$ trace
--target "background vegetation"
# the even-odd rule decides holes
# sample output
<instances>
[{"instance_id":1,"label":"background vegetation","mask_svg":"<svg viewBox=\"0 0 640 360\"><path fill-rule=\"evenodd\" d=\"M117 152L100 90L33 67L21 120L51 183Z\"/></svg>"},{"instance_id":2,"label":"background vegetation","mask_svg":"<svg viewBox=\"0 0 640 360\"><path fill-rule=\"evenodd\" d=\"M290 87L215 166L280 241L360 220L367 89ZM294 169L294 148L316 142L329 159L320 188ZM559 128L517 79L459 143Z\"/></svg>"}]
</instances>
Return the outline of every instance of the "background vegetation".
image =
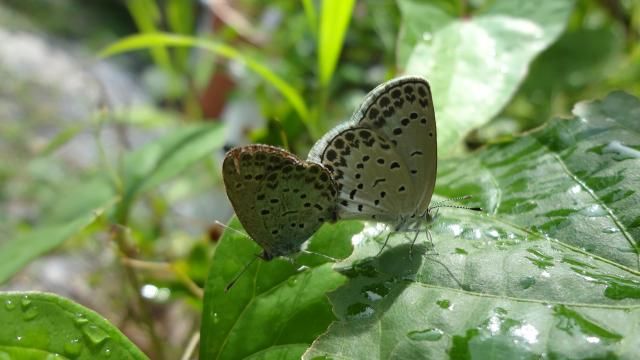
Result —
<instances>
[{"instance_id":1,"label":"background vegetation","mask_svg":"<svg viewBox=\"0 0 640 360\"><path fill-rule=\"evenodd\" d=\"M626 358L638 353L639 302L640 176L640 5L635 1L508 0L286 1L191 1L187 0L59 1L6 0L0 7L0 176L0 318L0 357L40 359L55 353L68 358L233 358L524 358L545 356L560 358ZM251 142L279 145L303 157L322 133L348 118L367 92L378 84L404 72L427 77L434 93L440 158L436 194L439 198L471 194L484 213L443 212L432 228L436 251L409 259L407 241L402 233L391 238L392 246L378 258L381 227L349 221L323 227L311 240L308 248L344 260L337 264L303 253L292 263L283 259L255 264L230 293L222 291L229 279L257 252L257 245L239 234L222 229L215 221L227 222L232 215L220 178L220 163L226 148Z\"/></svg>"}]
</instances>

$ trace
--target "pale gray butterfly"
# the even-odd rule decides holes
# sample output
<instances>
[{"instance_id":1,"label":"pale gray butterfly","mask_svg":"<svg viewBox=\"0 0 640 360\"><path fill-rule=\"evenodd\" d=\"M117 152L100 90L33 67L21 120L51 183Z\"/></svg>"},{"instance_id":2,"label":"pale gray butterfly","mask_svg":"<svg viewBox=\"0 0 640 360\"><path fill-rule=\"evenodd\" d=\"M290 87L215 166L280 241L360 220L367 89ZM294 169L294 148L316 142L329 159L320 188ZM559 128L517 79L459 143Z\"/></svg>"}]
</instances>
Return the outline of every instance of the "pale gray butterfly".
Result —
<instances>
[{"instance_id":1,"label":"pale gray butterfly","mask_svg":"<svg viewBox=\"0 0 640 360\"><path fill-rule=\"evenodd\" d=\"M430 222L433 216L429 206L435 186L437 165L436 123L430 87L424 78L413 76L405 76L383 83L370 92L349 121L334 128L319 140L311 149L308 159L326 165L338 185L337 219L350 219L371 220L392 224L394 231L416 231L422 222Z\"/></svg>"}]
</instances>

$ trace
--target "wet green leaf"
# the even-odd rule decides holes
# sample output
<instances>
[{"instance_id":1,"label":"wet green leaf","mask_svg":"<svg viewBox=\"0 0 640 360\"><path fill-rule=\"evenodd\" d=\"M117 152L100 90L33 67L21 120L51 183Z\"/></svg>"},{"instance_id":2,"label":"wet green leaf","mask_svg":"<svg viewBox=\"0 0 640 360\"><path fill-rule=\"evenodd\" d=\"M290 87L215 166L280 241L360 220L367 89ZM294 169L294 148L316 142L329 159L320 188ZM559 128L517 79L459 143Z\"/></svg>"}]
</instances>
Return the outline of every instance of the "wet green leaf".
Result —
<instances>
[{"instance_id":1,"label":"wet green leaf","mask_svg":"<svg viewBox=\"0 0 640 360\"><path fill-rule=\"evenodd\" d=\"M67 299L51 294L32 292L0 292L0 359L148 359L145 355L114 326L98 314Z\"/></svg>"},{"instance_id":2,"label":"wet green leaf","mask_svg":"<svg viewBox=\"0 0 640 360\"><path fill-rule=\"evenodd\" d=\"M573 0L548 0L532 2L523 2L508 0L498 0L482 11L465 18L454 18L440 6L413 0L400 0L399 4L404 18L403 33L400 42L399 64L405 67L407 73L425 76L429 81L434 94L438 94L434 101L438 126L439 147L443 155L456 148L469 131L488 122L506 105L526 75L531 61L560 35L564 28L573 5ZM410 49L410 56L402 58Z\"/></svg>"},{"instance_id":3,"label":"wet green leaf","mask_svg":"<svg viewBox=\"0 0 640 360\"><path fill-rule=\"evenodd\" d=\"M346 359L473 358L634 358L640 348L637 325L640 321L640 270L637 247L640 236L640 100L619 91L600 101L578 103L574 110L575 118L553 120L537 131L484 148L465 158L441 161L436 193L443 196L474 195L471 205L484 207L484 212L442 208L430 228L434 249L423 231L419 233L415 245L410 247L415 233L396 233L381 256L376 256L387 233L379 226L370 226L354 238L359 244L350 258L339 264L338 269L349 278L347 284L331 294L331 300L339 320L305 352L305 359L322 357Z\"/></svg>"},{"instance_id":4,"label":"wet green leaf","mask_svg":"<svg viewBox=\"0 0 640 360\"><path fill-rule=\"evenodd\" d=\"M246 237L231 231L227 231L216 248L206 284L202 325L200 355L204 359L277 358L299 358L315 338L320 335L335 318L325 293L344 283L344 277L332 270L332 264L326 257L312 254L304 254L291 261L281 258L266 262L259 259L249 266L247 271L226 294L224 288L241 269L260 252L260 247ZM336 225L324 225L309 242L309 251L333 257L346 257L350 252L350 237L362 228L361 223L343 222ZM237 220L231 226L238 227Z\"/></svg>"}]
</instances>

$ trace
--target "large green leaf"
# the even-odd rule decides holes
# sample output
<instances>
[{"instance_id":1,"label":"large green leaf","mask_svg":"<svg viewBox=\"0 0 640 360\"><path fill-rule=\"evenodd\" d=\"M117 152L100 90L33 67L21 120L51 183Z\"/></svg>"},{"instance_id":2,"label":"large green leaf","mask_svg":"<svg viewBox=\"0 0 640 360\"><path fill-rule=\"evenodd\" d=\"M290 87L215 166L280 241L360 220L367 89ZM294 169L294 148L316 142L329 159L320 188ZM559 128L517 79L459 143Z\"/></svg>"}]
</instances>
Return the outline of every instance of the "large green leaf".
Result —
<instances>
[{"instance_id":1,"label":"large green leaf","mask_svg":"<svg viewBox=\"0 0 640 360\"><path fill-rule=\"evenodd\" d=\"M216 248L205 289L200 352L202 359L238 359L247 358L282 359L299 358L315 338L320 335L335 318L332 313L325 293L344 283L344 277L332 270L326 258L313 254L301 254L292 262L280 258L267 262L258 259L226 294L224 288L243 266L260 252L260 247L246 237L228 230ZM333 226L326 225L319 230L310 241L308 250L338 258L345 258L351 251L350 237L363 227L358 223L344 222ZM233 227L239 226L234 222Z\"/></svg>"},{"instance_id":2,"label":"large green leaf","mask_svg":"<svg viewBox=\"0 0 640 360\"><path fill-rule=\"evenodd\" d=\"M0 294L0 355L0 359L131 359L148 359L145 355L114 326L98 314L71 301L53 294L30 292L5 292Z\"/></svg>"},{"instance_id":3,"label":"large green leaf","mask_svg":"<svg viewBox=\"0 0 640 360\"><path fill-rule=\"evenodd\" d=\"M424 75L431 83L438 124L439 147L445 155L457 146L469 131L491 120L509 101L526 75L531 61L560 35L564 28L573 5L573 0L553 0L531 1L496 0L486 9L467 18L452 19L450 15L435 5L414 0L400 0L399 5L403 14L404 30L400 39L400 56L405 56L408 47L412 49L408 59L399 58L399 64L406 65L406 73Z\"/></svg>"},{"instance_id":4,"label":"large green leaf","mask_svg":"<svg viewBox=\"0 0 640 360\"><path fill-rule=\"evenodd\" d=\"M483 214L459 209L443 209L430 227L434 248L430 250L425 233L420 233L412 252L410 244L413 234L394 234L385 252L376 257L386 233L375 236L372 228L362 234L364 240L351 257L340 264L341 271L351 279L331 296L338 319L305 355L306 359L324 356L343 359L474 358L635 358L640 350L640 275L637 246L640 236L640 100L624 93L613 93L604 100L577 104L574 119L555 119L539 130L483 149L463 159L452 159L441 163L436 193L450 197L465 194L473 194L485 209Z\"/></svg>"}]
</instances>

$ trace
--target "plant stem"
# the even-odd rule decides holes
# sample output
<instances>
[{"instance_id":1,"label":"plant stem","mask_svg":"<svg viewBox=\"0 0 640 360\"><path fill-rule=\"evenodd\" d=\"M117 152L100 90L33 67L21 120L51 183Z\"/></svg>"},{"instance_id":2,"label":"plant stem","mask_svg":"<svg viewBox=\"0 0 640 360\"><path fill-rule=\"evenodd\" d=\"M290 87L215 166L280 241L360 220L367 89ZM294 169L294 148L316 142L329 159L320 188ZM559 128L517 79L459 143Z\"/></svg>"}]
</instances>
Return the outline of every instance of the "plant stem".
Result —
<instances>
[{"instance_id":1,"label":"plant stem","mask_svg":"<svg viewBox=\"0 0 640 360\"><path fill-rule=\"evenodd\" d=\"M140 293L141 286L134 269L128 266L123 266L129 283L133 291L136 304L138 308L138 314L143 322L146 324L157 358L161 360L166 359L163 343L155 330L153 320L147 303ZM112 227L112 236L119 249L118 253L121 259L126 258L132 258L135 254L135 250L127 244L125 233L126 226L119 225Z\"/></svg>"}]
</instances>

